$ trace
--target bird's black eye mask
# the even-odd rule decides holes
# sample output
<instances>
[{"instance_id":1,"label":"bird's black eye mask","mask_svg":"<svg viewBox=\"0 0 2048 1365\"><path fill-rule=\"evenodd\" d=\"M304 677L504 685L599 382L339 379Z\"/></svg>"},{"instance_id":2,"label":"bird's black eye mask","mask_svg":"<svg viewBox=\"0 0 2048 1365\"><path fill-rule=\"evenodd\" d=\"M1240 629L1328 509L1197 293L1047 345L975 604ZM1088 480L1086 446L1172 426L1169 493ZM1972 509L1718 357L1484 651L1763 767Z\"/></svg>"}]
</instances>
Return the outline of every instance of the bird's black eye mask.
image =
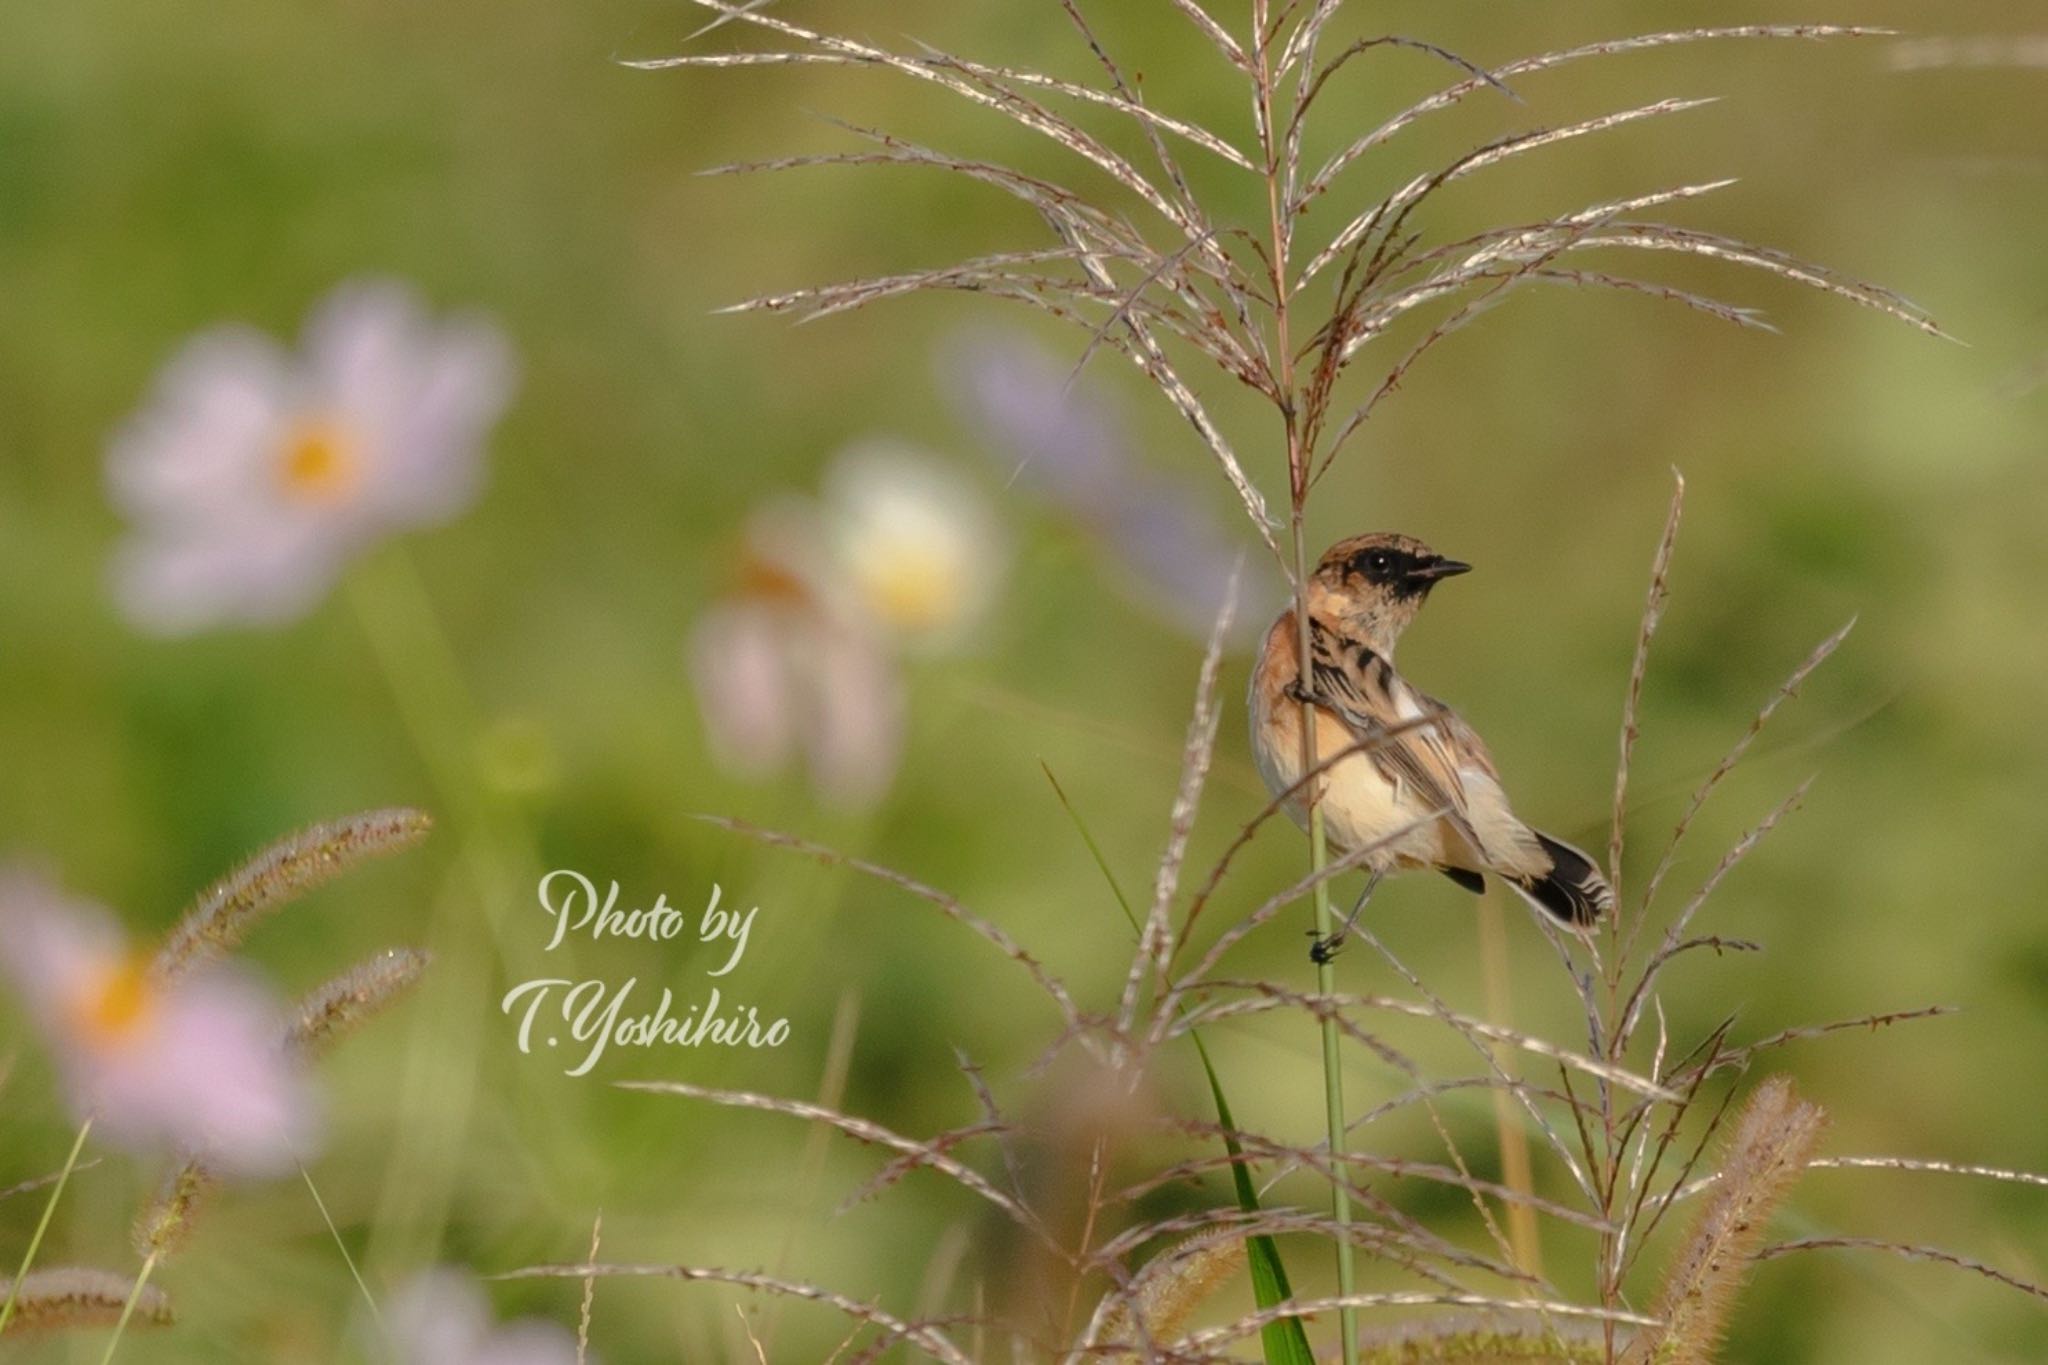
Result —
<instances>
[{"instance_id":1,"label":"bird's black eye mask","mask_svg":"<svg viewBox=\"0 0 2048 1365\"><path fill-rule=\"evenodd\" d=\"M1385 548L1372 548L1355 553L1346 563L1346 576L1361 577L1370 582L1404 589L1411 586L1418 589L1426 585L1426 581L1414 578L1413 571L1420 565L1417 557L1405 551Z\"/></svg>"},{"instance_id":2,"label":"bird's black eye mask","mask_svg":"<svg viewBox=\"0 0 2048 1365\"><path fill-rule=\"evenodd\" d=\"M1425 595L1439 579L1468 571L1469 565L1434 554L1420 555L1405 550L1376 547L1357 552L1345 562L1345 576L1362 578L1369 582L1386 587L1399 599Z\"/></svg>"}]
</instances>

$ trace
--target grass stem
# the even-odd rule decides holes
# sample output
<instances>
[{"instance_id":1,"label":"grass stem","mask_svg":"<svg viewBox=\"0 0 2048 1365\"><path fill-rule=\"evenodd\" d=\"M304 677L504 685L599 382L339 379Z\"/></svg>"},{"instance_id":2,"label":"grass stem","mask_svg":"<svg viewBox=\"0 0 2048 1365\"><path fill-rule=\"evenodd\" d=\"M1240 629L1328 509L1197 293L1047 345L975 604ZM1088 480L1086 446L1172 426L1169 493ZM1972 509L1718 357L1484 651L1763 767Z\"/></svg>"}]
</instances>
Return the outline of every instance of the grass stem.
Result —
<instances>
[{"instance_id":1,"label":"grass stem","mask_svg":"<svg viewBox=\"0 0 2048 1365\"><path fill-rule=\"evenodd\" d=\"M102 1357L101 1365L111 1365L122 1337L158 1261L159 1254L153 1251L143 1262Z\"/></svg>"},{"instance_id":2,"label":"grass stem","mask_svg":"<svg viewBox=\"0 0 2048 1365\"><path fill-rule=\"evenodd\" d=\"M299 1169L312 1198L375 1322L382 1323L381 1312L354 1258L348 1249L336 1224L308 1169L301 1163Z\"/></svg>"},{"instance_id":3,"label":"grass stem","mask_svg":"<svg viewBox=\"0 0 2048 1365\"><path fill-rule=\"evenodd\" d=\"M32 1267L53 1217L55 1209L77 1164L94 1122L89 1117L81 1126L66 1161L55 1182L16 1274L9 1285L5 1302L0 1304L0 1335L4 1333L15 1312L21 1287Z\"/></svg>"}]
</instances>

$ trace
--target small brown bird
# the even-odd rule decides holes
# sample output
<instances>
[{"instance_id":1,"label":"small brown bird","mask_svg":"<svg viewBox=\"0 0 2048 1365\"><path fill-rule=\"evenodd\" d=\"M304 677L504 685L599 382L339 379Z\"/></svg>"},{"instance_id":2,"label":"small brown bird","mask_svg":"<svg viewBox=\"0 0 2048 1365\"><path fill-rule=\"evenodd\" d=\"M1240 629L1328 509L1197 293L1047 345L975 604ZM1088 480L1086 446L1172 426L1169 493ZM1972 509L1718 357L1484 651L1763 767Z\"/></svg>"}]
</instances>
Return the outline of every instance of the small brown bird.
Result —
<instances>
[{"instance_id":1,"label":"small brown bird","mask_svg":"<svg viewBox=\"0 0 2048 1365\"><path fill-rule=\"evenodd\" d=\"M1410 686L1393 668L1394 647L1436 583L1472 567L1436 554L1418 540L1394 533L1373 533L1340 541L1324 554L1310 579L1306 599L1311 624L1312 669L1300 669L1299 628L1291 607L1269 629L1252 676L1249 697L1253 746L1262 777L1277 796L1302 779L1301 724L1304 698L1313 702L1318 763L1353 749L1322 776L1320 802L1332 848L1340 855L1381 845L1364 858L1371 880L1339 933L1316 943L1311 956L1326 961L1386 873L1418 869L1439 871L1474 893L1484 890L1483 873L1495 873L1537 907L1570 926L1590 925L1613 906L1613 892L1588 855L1523 823L1513 812L1491 757L1478 734L1450 708ZM1298 792L1286 805L1297 822L1306 822L1307 795Z\"/></svg>"}]
</instances>

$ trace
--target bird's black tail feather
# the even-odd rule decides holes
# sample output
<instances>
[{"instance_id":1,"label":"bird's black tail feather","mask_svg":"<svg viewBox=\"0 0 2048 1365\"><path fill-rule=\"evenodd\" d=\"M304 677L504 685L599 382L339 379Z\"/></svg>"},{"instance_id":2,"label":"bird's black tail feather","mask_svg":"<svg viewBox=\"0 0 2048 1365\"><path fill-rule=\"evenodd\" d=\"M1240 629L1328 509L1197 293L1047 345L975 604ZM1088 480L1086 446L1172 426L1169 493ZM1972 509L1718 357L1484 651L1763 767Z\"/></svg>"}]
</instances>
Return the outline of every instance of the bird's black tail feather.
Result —
<instances>
[{"instance_id":1,"label":"bird's black tail feather","mask_svg":"<svg viewBox=\"0 0 2048 1365\"><path fill-rule=\"evenodd\" d=\"M1512 884L1538 907L1566 924L1581 926L1593 924L1614 907L1613 891L1588 855L1537 831L1536 837L1552 859L1553 867L1547 875L1525 879L1514 879Z\"/></svg>"}]
</instances>

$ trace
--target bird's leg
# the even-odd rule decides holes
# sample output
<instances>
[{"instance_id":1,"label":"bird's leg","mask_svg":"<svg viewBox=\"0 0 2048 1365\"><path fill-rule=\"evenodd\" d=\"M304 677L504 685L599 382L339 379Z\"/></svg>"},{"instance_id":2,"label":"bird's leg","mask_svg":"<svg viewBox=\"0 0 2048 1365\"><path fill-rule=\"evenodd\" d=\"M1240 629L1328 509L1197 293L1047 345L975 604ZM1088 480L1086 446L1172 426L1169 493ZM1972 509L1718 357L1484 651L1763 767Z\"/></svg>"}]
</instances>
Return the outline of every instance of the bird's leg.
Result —
<instances>
[{"instance_id":1,"label":"bird's leg","mask_svg":"<svg viewBox=\"0 0 2048 1365\"><path fill-rule=\"evenodd\" d=\"M1325 938L1316 938L1310 949L1311 960L1319 965L1331 961L1343 943L1376 889L1383 875L1381 871L1376 869L1371 872L1366 886L1337 931Z\"/></svg>"}]
</instances>

